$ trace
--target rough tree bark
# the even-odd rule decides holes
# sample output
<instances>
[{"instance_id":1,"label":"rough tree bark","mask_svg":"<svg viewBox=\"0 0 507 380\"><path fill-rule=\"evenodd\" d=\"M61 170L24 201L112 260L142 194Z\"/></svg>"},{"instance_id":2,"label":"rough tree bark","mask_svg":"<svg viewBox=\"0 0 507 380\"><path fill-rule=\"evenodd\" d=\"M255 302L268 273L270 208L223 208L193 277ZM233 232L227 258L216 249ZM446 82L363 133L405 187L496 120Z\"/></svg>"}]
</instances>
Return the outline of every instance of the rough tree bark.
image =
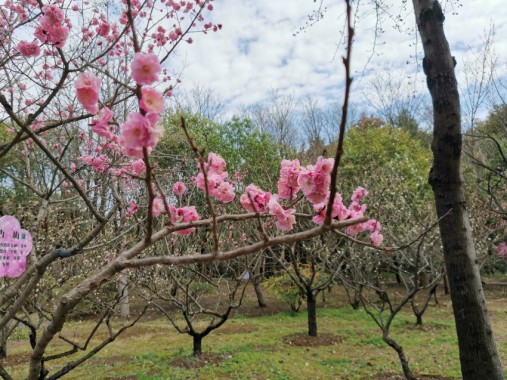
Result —
<instances>
[{"instance_id":1,"label":"rough tree bark","mask_svg":"<svg viewBox=\"0 0 507 380\"><path fill-rule=\"evenodd\" d=\"M460 166L462 145L460 104L454 68L455 63L443 30L444 16L439 2L435 0L413 0L414 12L424 51L423 67L427 78L427 84L432 98L434 121L434 128L432 148L434 160L429 179L434 193L439 224L458 338L462 376L464 380L488 379L493 380L504 378L500 360L494 340L485 302L468 215L466 208Z\"/></svg>"},{"instance_id":2,"label":"rough tree bark","mask_svg":"<svg viewBox=\"0 0 507 380\"><path fill-rule=\"evenodd\" d=\"M306 298L308 318L308 333L310 336L317 337L318 330L317 329L316 303L316 297L310 286L307 290Z\"/></svg>"}]
</instances>

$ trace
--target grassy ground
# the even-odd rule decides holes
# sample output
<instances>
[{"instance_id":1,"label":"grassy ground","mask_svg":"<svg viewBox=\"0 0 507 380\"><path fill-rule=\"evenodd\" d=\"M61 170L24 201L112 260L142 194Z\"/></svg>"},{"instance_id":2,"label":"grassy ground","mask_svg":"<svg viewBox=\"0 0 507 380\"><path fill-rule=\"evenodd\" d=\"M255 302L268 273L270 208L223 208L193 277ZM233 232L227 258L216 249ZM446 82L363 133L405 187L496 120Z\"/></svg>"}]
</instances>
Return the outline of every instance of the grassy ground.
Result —
<instances>
[{"instance_id":1,"label":"grassy ground","mask_svg":"<svg viewBox=\"0 0 507 380\"><path fill-rule=\"evenodd\" d=\"M246 306L224 325L203 340L204 359L200 361L191 358L192 342L190 336L178 334L167 321L155 316L139 323L91 359L63 378L72 379L253 379L396 379L385 374L401 374L401 369L396 355L382 340L379 329L363 310L358 311L330 300L337 291L327 295L328 301L318 311L319 332L324 337L319 340L305 339L306 327L306 311L295 314L283 311L286 307L273 299L269 298L271 306L261 312L255 310L254 299L249 299ZM424 324L422 328L414 326L415 318L408 310L398 316L392 329L392 337L404 347L412 369L417 374L452 379L459 378L458 352L450 301L440 295L440 304L429 308L424 317ZM501 356L505 359L507 355L507 308L503 289L495 291L488 303ZM4 363L15 379L25 377L28 357L28 341L21 330L18 341L10 341L8 358ZM87 332L92 328L92 322L72 322L66 325L65 336L82 343ZM70 359L46 363L52 373ZM55 354L69 347L59 340L50 350ZM100 329L97 338L104 338L108 335L106 329ZM77 359L82 353L71 357ZM265 314L258 316L244 315Z\"/></svg>"}]
</instances>

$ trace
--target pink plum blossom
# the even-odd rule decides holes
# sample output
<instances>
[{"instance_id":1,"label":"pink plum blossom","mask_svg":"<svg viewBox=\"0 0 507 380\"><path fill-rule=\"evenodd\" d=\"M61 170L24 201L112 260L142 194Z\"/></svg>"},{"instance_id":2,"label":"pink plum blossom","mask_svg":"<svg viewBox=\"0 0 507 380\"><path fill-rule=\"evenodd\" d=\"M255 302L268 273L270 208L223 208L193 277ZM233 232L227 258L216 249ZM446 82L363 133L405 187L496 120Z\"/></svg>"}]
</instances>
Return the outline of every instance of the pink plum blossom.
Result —
<instances>
[{"instance_id":1,"label":"pink plum blossom","mask_svg":"<svg viewBox=\"0 0 507 380\"><path fill-rule=\"evenodd\" d=\"M251 184L246 187L245 193L241 195L240 200L241 205L249 212L254 212L263 213L265 210L272 195L268 192L265 192L253 184Z\"/></svg>"},{"instance_id":2,"label":"pink plum blossom","mask_svg":"<svg viewBox=\"0 0 507 380\"><path fill-rule=\"evenodd\" d=\"M288 231L292 230L296 220L295 219L294 210L293 208L285 210L278 202L278 195L272 195L270 198L267 206L269 211L269 214L274 216L277 218L276 227L282 230Z\"/></svg>"},{"instance_id":3,"label":"pink plum blossom","mask_svg":"<svg viewBox=\"0 0 507 380\"><path fill-rule=\"evenodd\" d=\"M120 127L120 134L119 143L125 155L132 157L143 158L143 148L147 149L149 154L156 145L162 134L162 128L158 123L159 119L151 114L144 116L141 113L133 112L127 116L127 120Z\"/></svg>"},{"instance_id":4,"label":"pink plum blossom","mask_svg":"<svg viewBox=\"0 0 507 380\"><path fill-rule=\"evenodd\" d=\"M228 182L224 181L225 182L222 182L213 190L211 194L219 201L224 203L228 203L232 202L235 196L234 188L232 184Z\"/></svg>"},{"instance_id":5,"label":"pink plum blossom","mask_svg":"<svg viewBox=\"0 0 507 380\"><path fill-rule=\"evenodd\" d=\"M150 87L143 87L141 90L141 95L140 108L148 113L154 113L159 114L163 113L165 107L164 100L163 96L155 89Z\"/></svg>"},{"instance_id":6,"label":"pink plum blossom","mask_svg":"<svg viewBox=\"0 0 507 380\"><path fill-rule=\"evenodd\" d=\"M161 70L161 67L158 58L155 54L147 53L139 53L139 52L135 54L134 59L131 65L131 75L135 82L139 85L150 85L158 80L158 75Z\"/></svg>"},{"instance_id":7,"label":"pink plum blossom","mask_svg":"<svg viewBox=\"0 0 507 380\"><path fill-rule=\"evenodd\" d=\"M496 246L497 254L500 258L505 259L507 259L507 243L505 242L501 242Z\"/></svg>"},{"instance_id":8,"label":"pink plum blossom","mask_svg":"<svg viewBox=\"0 0 507 380\"><path fill-rule=\"evenodd\" d=\"M114 127L109 124L113 116L113 112L107 107L101 109L96 118L92 119L91 126L92 131L96 133L100 136L104 138L110 140L114 140L116 136L115 137L113 133Z\"/></svg>"},{"instance_id":9,"label":"pink plum blossom","mask_svg":"<svg viewBox=\"0 0 507 380\"><path fill-rule=\"evenodd\" d=\"M161 214L165 213L165 209L164 204L162 198L158 197L157 197L153 200L152 209L152 213L153 217L157 217Z\"/></svg>"},{"instance_id":10,"label":"pink plum blossom","mask_svg":"<svg viewBox=\"0 0 507 380\"><path fill-rule=\"evenodd\" d=\"M231 202L235 196L233 184L224 181L228 177L228 173L224 171L226 164L225 160L218 154L211 152L210 151L207 162L202 164L198 163L199 174L192 179L200 191L206 191L206 183L208 193L219 201L225 203ZM202 168L206 173L206 177L202 170Z\"/></svg>"},{"instance_id":11,"label":"pink plum blossom","mask_svg":"<svg viewBox=\"0 0 507 380\"><path fill-rule=\"evenodd\" d=\"M182 196L185 192L186 190L186 186L183 182L179 181L178 181L174 184L173 189L173 193L178 196Z\"/></svg>"},{"instance_id":12,"label":"pink plum blossom","mask_svg":"<svg viewBox=\"0 0 507 380\"><path fill-rule=\"evenodd\" d=\"M133 200L131 200L127 208L127 217L131 217L138 209L139 207L135 201Z\"/></svg>"},{"instance_id":13,"label":"pink plum blossom","mask_svg":"<svg viewBox=\"0 0 507 380\"><path fill-rule=\"evenodd\" d=\"M214 171L218 173L222 173L226 166L226 163L224 159L219 155L215 153L211 152L208 155L208 163L209 169Z\"/></svg>"},{"instance_id":14,"label":"pink plum blossom","mask_svg":"<svg viewBox=\"0 0 507 380\"><path fill-rule=\"evenodd\" d=\"M362 201L368 194L368 191L362 187L357 187L354 192L351 198L352 201L356 203L358 203Z\"/></svg>"},{"instance_id":15,"label":"pink plum blossom","mask_svg":"<svg viewBox=\"0 0 507 380\"><path fill-rule=\"evenodd\" d=\"M23 57L37 57L40 53L40 49L37 43L34 42L20 41L16 47L17 49Z\"/></svg>"},{"instance_id":16,"label":"pink plum blossom","mask_svg":"<svg viewBox=\"0 0 507 380\"><path fill-rule=\"evenodd\" d=\"M194 177L194 181L199 190L205 191L206 187L206 181L207 183L208 192L212 195L213 190L223 182L227 177L227 173L224 172L220 173L215 172L209 169L205 180L204 173L200 172L196 175L198 176Z\"/></svg>"},{"instance_id":17,"label":"pink plum blossom","mask_svg":"<svg viewBox=\"0 0 507 380\"><path fill-rule=\"evenodd\" d=\"M38 19L39 24L36 29L34 35L43 43L48 43L60 48L64 46L69 33L69 27L62 24L65 20L62 9L54 5L44 5L42 9L43 16Z\"/></svg>"},{"instance_id":18,"label":"pink plum blossom","mask_svg":"<svg viewBox=\"0 0 507 380\"><path fill-rule=\"evenodd\" d=\"M82 72L77 78L75 83L75 87L77 98L79 102L83 107L87 111L95 115L98 111L98 105L99 91L101 83L100 79L95 76L91 73L87 72Z\"/></svg>"},{"instance_id":19,"label":"pink plum blossom","mask_svg":"<svg viewBox=\"0 0 507 380\"><path fill-rule=\"evenodd\" d=\"M346 231L348 235L353 236L354 236L365 230L365 226L364 223L360 223L347 227Z\"/></svg>"},{"instance_id":20,"label":"pink plum blossom","mask_svg":"<svg viewBox=\"0 0 507 380\"><path fill-rule=\"evenodd\" d=\"M331 219L337 219L341 221L347 219L349 215L349 211L347 209L343 204L341 195L337 193L334 200L331 213ZM324 223L325 216L326 214L327 202L314 205L314 208L317 214L312 218L313 222L320 225Z\"/></svg>"},{"instance_id":21,"label":"pink plum blossom","mask_svg":"<svg viewBox=\"0 0 507 380\"><path fill-rule=\"evenodd\" d=\"M371 219L366 222L365 223L365 228L369 231L373 233L376 232L380 232L382 228L381 225L381 223L374 219Z\"/></svg>"},{"instance_id":22,"label":"pink plum blossom","mask_svg":"<svg viewBox=\"0 0 507 380\"><path fill-rule=\"evenodd\" d=\"M280 178L278 181L278 188L279 198L284 199L291 200L295 198L300 188L298 184L298 177L302 169L299 160L295 160L291 161L287 160L282 160L281 165L280 174Z\"/></svg>"},{"instance_id":23,"label":"pink plum blossom","mask_svg":"<svg viewBox=\"0 0 507 380\"><path fill-rule=\"evenodd\" d=\"M384 238L382 234L380 234L377 230L370 235L371 241L374 246L380 246Z\"/></svg>"},{"instance_id":24,"label":"pink plum blossom","mask_svg":"<svg viewBox=\"0 0 507 380\"><path fill-rule=\"evenodd\" d=\"M329 187L331 180L330 173L331 173L334 162L333 158L327 158L319 157L315 166L310 165L300 171L297 182L306 198L313 204L318 204L326 201L327 199Z\"/></svg>"},{"instance_id":25,"label":"pink plum blossom","mask_svg":"<svg viewBox=\"0 0 507 380\"><path fill-rule=\"evenodd\" d=\"M172 223L186 223L196 221L198 221L200 218L194 206L186 206L181 208L177 208L171 205L170 207L171 219ZM188 235L192 233L195 229L195 227L185 229L181 230L175 232L175 234L184 235Z\"/></svg>"}]
</instances>

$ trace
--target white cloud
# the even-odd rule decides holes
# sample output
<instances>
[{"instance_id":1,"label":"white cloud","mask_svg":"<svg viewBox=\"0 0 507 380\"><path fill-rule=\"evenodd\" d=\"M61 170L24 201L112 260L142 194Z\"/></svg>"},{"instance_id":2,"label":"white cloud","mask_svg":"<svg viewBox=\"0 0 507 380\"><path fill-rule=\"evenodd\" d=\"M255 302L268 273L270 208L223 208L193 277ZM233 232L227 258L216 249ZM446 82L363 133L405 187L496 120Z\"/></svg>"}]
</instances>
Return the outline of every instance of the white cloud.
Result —
<instances>
[{"instance_id":1,"label":"white cloud","mask_svg":"<svg viewBox=\"0 0 507 380\"><path fill-rule=\"evenodd\" d=\"M298 98L309 96L325 101L338 101L342 96L340 88L343 84L344 71L340 56L345 52L340 42L344 19L344 3L324 1L328 8L323 19L303 32L293 35L305 23L317 3L310 0L217 0L212 20L223 24L222 31L195 36L193 44L184 46L172 61L177 72L185 62L182 79L184 88L202 85L212 88L228 104L232 111L238 110L241 105L250 104L267 99L271 89L278 89L283 93L291 93ZM415 38L415 21L411 9L402 10L402 32L395 29L393 21L384 13L382 23L382 33L372 53L376 21L374 13L363 4L357 21L353 55L353 66L356 86L352 100L360 104L364 88L377 72L386 68L413 75L417 69ZM491 20L496 24L497 36L505 36L507 32L507 12L501 0L472 0L458 8L445 5L446 15L445 30L453 52L459 63L468 47L478 48L482 42L479 37L489 27ZM507 40L497 38L496 49L500 62L506 62ZM399 2L392 0L387 11L394 15L400 14ZM419 91L426 91L422 73L417 76ZM418 46L418 60L422 60L422 48Z\"/></svg>"}]
</instances>

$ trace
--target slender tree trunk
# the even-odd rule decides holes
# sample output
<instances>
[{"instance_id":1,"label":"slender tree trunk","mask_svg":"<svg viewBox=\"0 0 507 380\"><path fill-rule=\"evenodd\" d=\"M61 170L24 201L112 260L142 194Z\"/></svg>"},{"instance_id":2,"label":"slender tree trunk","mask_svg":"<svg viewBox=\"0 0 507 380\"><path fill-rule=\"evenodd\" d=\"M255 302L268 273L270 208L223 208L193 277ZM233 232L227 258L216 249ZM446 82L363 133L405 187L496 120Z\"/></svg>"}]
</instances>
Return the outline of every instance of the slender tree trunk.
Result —
<instances>
[{"instance_id":1,"label":"slender tree trunk","mask_svg":"<svg viewBox=\"0 0 507 380\"><path fill-rule=\"evenodd\" d=\"M454 71L455 62L451 54L443 29L444 16L439 2L435 0L413 0L415 15L425 54L423 66L427 79L428 87L432 97L434 118L434 131L432 147L434 158L429 180L435 196L437 214L440 219L439 224L457 331L463 380L475 380L482 379L495 380L504 378L487 311L472 237L468 214L466 208L460 166L462 145L461 126L461 115L457 83Z\"/></svg>"},{"instance_id":2,"label":"slender tree trunk","mask_svg":"<svg viewBox=\"0 0 507 380\"><path fill-rule=\"evenodd\" d=\"M118 293L120 309L120 317L122 321L127 321L130 317L129 297L128 282L128 275L124 272L120 272L118 275Z\"/></svg>"},{"instance_id":3,"label":"slender tree trunk","mask_svg":"<svg viewBox=\"0 0 507 380\"><path fill-rule=\"evenodd\" d=\"M316 298L312 291L311 290L307 290L306 300L307 304L308 322L308 333L310 336L317 337L317 327L316 304Z\"/></svg>"},{"instance_id":4,"label":"slender tree trunk","mask_svg":"<svg viewBox=\"0 0 507 380\"><path fill-rule=\"evenodd\" d=\"M193 356L200 357L202 354L202 335L198 334L194 334L196 335L192 335L193 339Z\"/></svg>"},{"instance_id":5,"label":"slender tree trunk","mask_svg":"<svg viewBox=\"0 0 507 380\"><path fill-rule=\"evenodd\" d=\"M267 306L260 281L261 280L255 279L254 278L253 285L257 298L259 307L265 307Z\"/></svg>"},{"instance_id":6,"label":"slender tree trunk","mask_svg":"<svg viewBox=\"0 0 507 380\"><path fill-rule=\"evenodd\" d=\"M8 329L9 328L5 327L4 328L0 330L0 359L5 359L7 356L7 344L8 336L6 336L6 334Z\"/></svg>"},{"instance_id":7,"label":"slender tree trunk","mask_svg":"<svg viewBox=\"0 0 507 380\"><path fill-rule=\"evenodd\" d=\"M402 347L395 342L395 341L384 334L383 339L387 344L397 352L403 371L404 375L407 380L416 380L411 371L407 360Z\"/></svg>"}]
</instances>

